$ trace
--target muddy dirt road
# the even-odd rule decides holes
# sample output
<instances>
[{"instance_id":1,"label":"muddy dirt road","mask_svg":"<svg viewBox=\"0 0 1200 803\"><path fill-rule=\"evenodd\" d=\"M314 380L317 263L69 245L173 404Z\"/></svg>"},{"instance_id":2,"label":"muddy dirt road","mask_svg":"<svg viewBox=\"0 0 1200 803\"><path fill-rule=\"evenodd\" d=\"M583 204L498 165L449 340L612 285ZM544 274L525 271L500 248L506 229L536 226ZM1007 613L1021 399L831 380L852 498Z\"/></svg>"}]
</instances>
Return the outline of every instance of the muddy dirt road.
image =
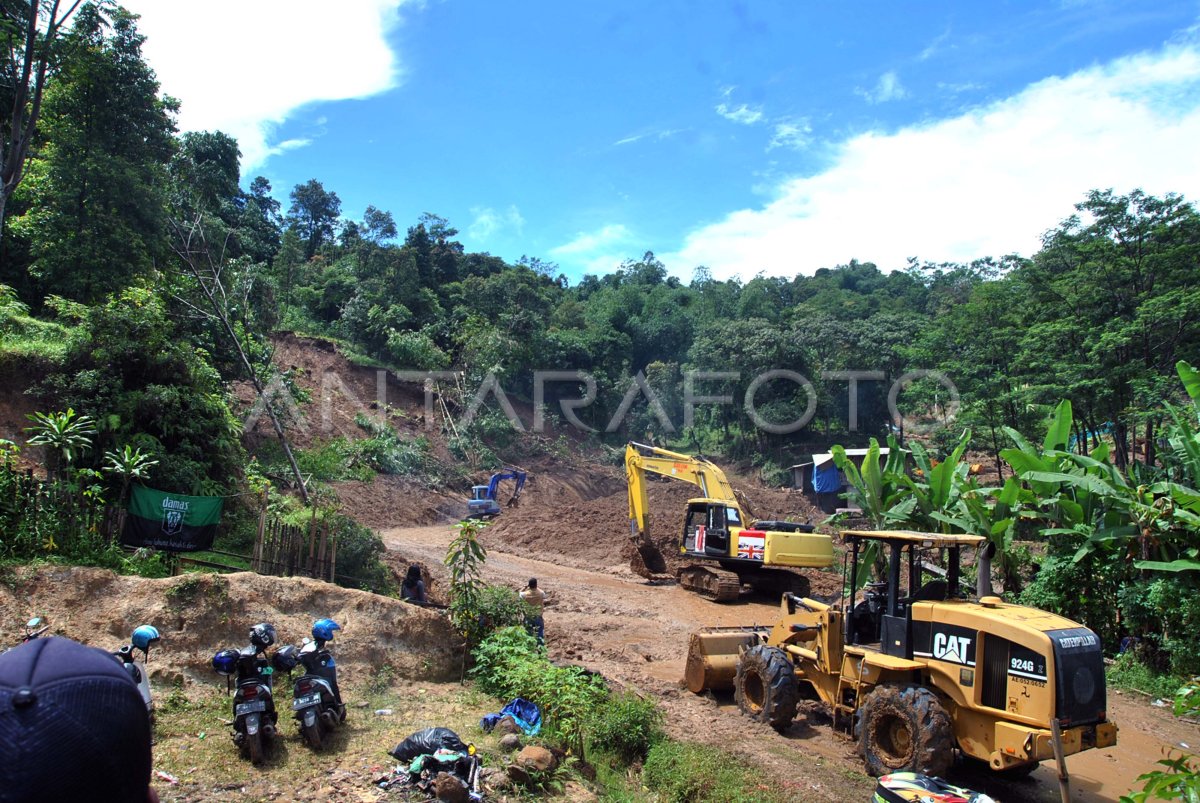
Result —
<instances>
[{"instance_id":1,"label":"muddy dirt road","mask_svg":"<svg viewBox=\"0 0 1200 803\"><path fill-rule=\"evenodd\" d=\"M777 603L750 598L728 606L710 603L672 586L650 586L614 560L592 571L506 552L504 544L491 542L485 529L482 540L489 550L484 579L520 589L533 576L552 599L545 613L547 641L552 659L576 662L603 673L607 677L659 697L668 715L668 728L674 736L719 745L763 766L800 801L868 800L873 784L863 773L850 741L833 733L820 710L804 712L785 734L741 718L730 696L695 696L681 686L688 635L700 625L771 623L777 616ZM1072 776L1072 799L1084 803L1117 800L1173 746L1200 746L1200 728L1174 719L1165 710L1151 707L1140 695L1110 693L1109 713L1121 728L1118 747L1093 751L1067 759ZM453 532L447 525L385 530L381 534L388 547L408 560L422 561L434 571L435 583L446 575L437 575ZM1059 801L1057 781L1050 764L1045 764L1024 781L1003 782L965 770L951 777L1004 801Z\"/></svg>"}]
</instances>

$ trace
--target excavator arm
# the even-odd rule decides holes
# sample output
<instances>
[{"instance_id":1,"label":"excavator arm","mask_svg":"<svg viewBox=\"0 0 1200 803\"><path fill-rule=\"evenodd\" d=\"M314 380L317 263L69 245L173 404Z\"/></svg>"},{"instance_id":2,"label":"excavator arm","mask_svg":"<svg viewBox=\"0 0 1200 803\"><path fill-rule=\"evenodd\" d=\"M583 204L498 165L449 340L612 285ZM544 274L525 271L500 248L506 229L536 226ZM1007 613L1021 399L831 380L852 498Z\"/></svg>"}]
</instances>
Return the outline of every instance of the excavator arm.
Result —
<instances>
[{"instance_id":1,"label":"excavator arm","mask_svg":"<svg viewBox=\"0 0 1200 803\"><path fill-rule=\"evenodd\" d=\"M693 484L699 488L703 497L727 503L740 509L735 492L721 469L711 462L701 457L691 456L652 446L630 442L627 446L625 459L629 500L629 514L631 525L631 537L649 538L649 518L645 479L645 473L649 472Z\"/></svg>"}]
</instances>

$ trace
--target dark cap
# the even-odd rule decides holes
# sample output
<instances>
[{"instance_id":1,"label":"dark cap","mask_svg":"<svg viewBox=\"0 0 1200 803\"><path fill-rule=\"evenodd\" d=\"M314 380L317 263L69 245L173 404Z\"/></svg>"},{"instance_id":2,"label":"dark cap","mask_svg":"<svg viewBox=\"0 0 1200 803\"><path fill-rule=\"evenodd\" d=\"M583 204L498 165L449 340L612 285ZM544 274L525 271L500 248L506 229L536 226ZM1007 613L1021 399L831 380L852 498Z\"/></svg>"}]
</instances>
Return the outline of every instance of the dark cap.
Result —
<instances>
[{"instance_id":1,"label":"dark cap","mask_svg":"<svg viewBox=\"0 0 1200 803\"><path fill-rule=\"evenodd\" d=\"M24 803L33 801L146 802L151 772L151 736L148 712L134 681L112 655L65 638L35 639L0 655L0 803Z\"/></svg>"}]
</instances>

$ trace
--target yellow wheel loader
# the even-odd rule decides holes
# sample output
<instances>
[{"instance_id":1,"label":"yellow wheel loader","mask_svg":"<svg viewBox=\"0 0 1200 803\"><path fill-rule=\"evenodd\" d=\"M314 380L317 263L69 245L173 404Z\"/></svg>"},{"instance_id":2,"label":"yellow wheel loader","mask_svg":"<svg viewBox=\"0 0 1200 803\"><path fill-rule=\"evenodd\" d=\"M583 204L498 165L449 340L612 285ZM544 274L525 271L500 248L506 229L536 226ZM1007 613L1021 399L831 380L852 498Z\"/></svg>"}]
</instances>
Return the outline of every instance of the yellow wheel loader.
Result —
<instances>
[{"instance_id":1,"label":"yellow wheel loader","mask_svg":"<svg viewBox=\"0 0 1200 803\"><path fill-rule=\"evenodd\" d=\"M679 554L688 561L677 573L680 586L717 601L737 600L744 582L765 593L807 593L807 581L802 576L776 567L827 567L833 563L832 540L826 535L814 533L812 525L779 521L748 521L734 490L719 467L705 459L632 442L627 445L625 460L628 488L631 537L637 552L633 567L635 572L651 578L666 570L666 562L649 538L650 518L646 487L646 472L653 473L699 486L703 496L689 500L684 525L678 542Z\"/></svg>"},{"instance_id":2,"label":"yellow wheel loader","mask_svg":"<svg viewBox=\"0 0 1200 803\"><path fill-rule=\"evenodd\" d=\"M852 732L868 771L875 776L903 770L941 776L949 767L956 750L1009 775L1030 773L1043 760L1116 744L1117 727L1107 719L1104 665L1099 638L1091 630L1055 614L1002 601L993 595L971 602L961 593L960 550L986 545L986 538L972 535L942 535L900 531L847 531L842 535L847 548L842 603L833 606L791 594L783 594L780 619L771 627L710 628L692 635L684 680L693 692L733 688L739 709L752 718L783 730L792 723L800 699L820 700L828 706L835 726ZM870 569L877 556L886 563L886 578L852 594L854 578Z\"/></svg>"}]
</instances>

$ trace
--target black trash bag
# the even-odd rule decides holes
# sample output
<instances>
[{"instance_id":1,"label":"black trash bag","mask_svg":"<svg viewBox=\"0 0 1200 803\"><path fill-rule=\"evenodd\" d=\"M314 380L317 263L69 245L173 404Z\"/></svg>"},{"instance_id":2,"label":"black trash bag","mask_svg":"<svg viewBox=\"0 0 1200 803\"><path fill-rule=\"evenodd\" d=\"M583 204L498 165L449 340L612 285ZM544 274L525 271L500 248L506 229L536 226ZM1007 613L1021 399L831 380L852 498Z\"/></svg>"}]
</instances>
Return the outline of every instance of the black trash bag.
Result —
<instances>
[{"instance_id":1,"label":"black trash bag","mask_svg":"<svg viewBox=\"0 0 1200 803\"><path fill-rule=\"evenodd\" d=\"M412 734L390 751L390 755L402 762L410 762L418 756L432 754L441 749L445 749L466 754L468 747L455 732L446 728L436 727L421 730Z\"/></svg>"}]
</instances>

